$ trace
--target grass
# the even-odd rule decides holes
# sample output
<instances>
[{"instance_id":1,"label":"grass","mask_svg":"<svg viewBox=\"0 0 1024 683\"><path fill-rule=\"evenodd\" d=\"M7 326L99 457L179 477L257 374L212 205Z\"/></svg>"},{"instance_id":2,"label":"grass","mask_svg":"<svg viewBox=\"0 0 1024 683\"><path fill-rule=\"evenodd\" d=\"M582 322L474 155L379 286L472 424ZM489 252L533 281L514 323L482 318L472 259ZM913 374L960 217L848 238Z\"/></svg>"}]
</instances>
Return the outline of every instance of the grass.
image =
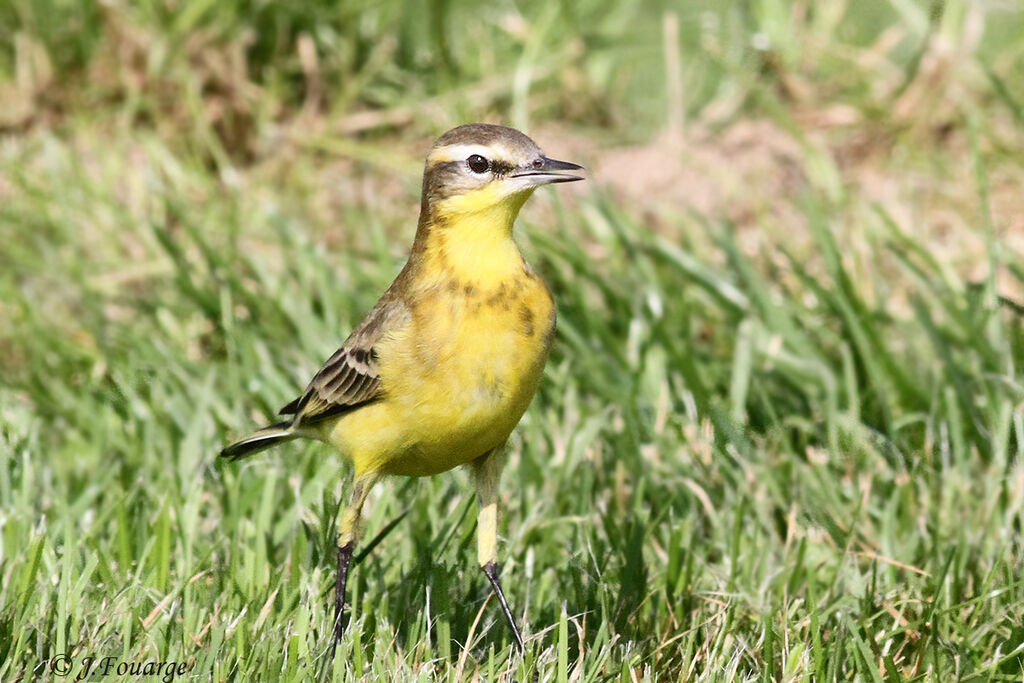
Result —
<instances>
[{"instance_id":1,"label":"grass","mask_svg":"<svg viewBox=\"0 0 1024 683\"><path fill-rule=\"evenodd\" d=\"M538 194L519 223L524 248L559 302L559 334L542 389L510 442L502 524L505 591L531 639L521 661L474 559L474 503L466 473L385 482L370 497L365 554L351 577L353 620L329 677L335 680L526 680L537 670L544 681L1020 681L1024 670L1024 325L1024 261L1020 204L1024 11L995 3L827 2L510 4L494 10L444 1L407 12L400 3L142 2L135 4L14 0L0 12L0 229L0 680L49 679L52 657L184 662L198 680L310 680L322 666L330 632L335 514L351 473L319 444L292 444L233 466L215 459L218 448L289 401L397 273L412 237L422 154L429 139L459 121L489 119L526 127L552 155L580 160L594 170L586 187Z\"/></svg>"}]
</instances>

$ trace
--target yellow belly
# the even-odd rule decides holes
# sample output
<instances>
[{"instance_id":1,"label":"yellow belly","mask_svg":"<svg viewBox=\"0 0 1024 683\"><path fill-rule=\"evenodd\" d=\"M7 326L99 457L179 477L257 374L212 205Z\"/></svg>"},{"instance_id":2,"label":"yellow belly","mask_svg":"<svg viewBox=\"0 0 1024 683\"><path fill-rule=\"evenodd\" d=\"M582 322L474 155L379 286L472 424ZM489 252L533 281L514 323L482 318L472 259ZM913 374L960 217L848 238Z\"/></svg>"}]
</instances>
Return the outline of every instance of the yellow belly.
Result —
<instances>
[{"instance_id":1,"label":"yellow belly","mask_svg":"<svg viewBox=\"0 0 1024 683\"><path fill-rule=\"evenodd\" d=\"M526 409L537 388L548 353L554 324L554 308L549 294L538 278L524 274L522 278L491 288L454 286L438 287L414 305L411 324L378 345L379 370L385 394L382 399L345 415L322 427L322 437L353 461L357 475L369 471L416 476L435 474L469 462L504 443Z\"/></svg>"}]
</instances>

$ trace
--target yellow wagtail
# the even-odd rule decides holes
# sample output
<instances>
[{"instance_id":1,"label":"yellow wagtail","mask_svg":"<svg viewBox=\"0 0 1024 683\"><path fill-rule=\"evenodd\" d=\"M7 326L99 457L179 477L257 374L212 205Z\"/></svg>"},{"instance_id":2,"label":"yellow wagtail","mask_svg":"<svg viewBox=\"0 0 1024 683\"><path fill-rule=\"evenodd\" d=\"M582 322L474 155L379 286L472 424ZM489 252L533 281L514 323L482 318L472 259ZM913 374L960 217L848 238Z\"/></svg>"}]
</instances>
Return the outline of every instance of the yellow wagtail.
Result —
<instances>
[{"instance_id":1,"label":"yellow wagtail","mask_svg":"<svg viewBox=\"0 0 1024 683\"><path fill-rule=\"evenodd\" d=\"M364 320L315 375L302 395L279 411L291 417L261 429L223 449L221 456L237 459L294 438L314 438L330 444L354 464L354 489L339 526L332 654L343 632L342 616L349 563L359 535L361 509L372 486L384 475L426 476L462 465L470 465L478 499L478 551L480 565L497 595L520 652L524 644L499 582L496 550L498 483L503 463L502 448L536 391L555 331L555 307L548 289L525 261L513 239L513 222L525 201L539 185L582 180L580 176L563 173L582 169L577 164L549 159L531 139L517 130L496 125L470 124L452 129L438 139L426 158L419 223L409 259L398 276Z\"/></svg>"}]
</instances>

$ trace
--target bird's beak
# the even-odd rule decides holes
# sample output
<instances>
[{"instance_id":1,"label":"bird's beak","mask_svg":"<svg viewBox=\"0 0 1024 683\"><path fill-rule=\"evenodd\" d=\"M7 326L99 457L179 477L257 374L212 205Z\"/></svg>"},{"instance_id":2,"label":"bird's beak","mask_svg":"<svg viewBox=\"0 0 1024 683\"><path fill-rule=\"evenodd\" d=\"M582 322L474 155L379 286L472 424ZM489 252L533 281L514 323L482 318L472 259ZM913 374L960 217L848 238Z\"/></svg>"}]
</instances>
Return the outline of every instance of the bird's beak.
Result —
<instances>
[{"instance_id":1,"label":"bird's beak","mask_svg":"<svg viewBox=\"0 0 1024 683\"><path fill-rule=\"evenodd\" d=\"M532 187L552 183L559 183L583 180L583 176L561 173L565 171L584 170L582 166L570 162L556 160L545 157L540 157L530 165L516 170L510 177L521 179L526 182Z\"/></svg>"}]
</instances>

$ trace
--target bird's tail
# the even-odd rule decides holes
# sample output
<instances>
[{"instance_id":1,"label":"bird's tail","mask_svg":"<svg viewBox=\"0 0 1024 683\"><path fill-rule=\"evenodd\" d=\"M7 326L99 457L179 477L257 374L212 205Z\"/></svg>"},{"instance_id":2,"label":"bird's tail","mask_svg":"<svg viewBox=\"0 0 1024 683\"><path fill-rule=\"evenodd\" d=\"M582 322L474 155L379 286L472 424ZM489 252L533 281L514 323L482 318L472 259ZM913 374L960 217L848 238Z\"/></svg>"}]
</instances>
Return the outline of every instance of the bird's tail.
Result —
<instances>
[{"instance_id":1,"label":"bird's tail","mask_svg":"<svg viewBox=\"0 0 1024 683\"><path fill-rule=\"evenodd\" d=\"M227 446L221 452L219 456L229 458L233 461L243 458L279 444L300 437L292 428L292 421L288 420L266 426Z\"/></svg>"}]
</instances>

